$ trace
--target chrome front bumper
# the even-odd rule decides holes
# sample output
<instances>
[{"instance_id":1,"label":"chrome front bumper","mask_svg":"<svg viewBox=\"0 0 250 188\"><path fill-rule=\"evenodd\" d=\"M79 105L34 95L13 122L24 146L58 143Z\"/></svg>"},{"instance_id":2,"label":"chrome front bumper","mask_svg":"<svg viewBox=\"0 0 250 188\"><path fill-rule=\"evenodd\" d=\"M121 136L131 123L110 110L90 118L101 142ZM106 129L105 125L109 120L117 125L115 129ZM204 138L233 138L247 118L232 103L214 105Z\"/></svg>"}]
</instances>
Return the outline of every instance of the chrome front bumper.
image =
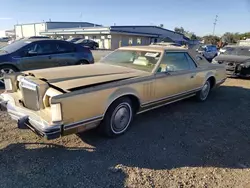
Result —
<instances>
[{"instance_id":1,"label":"chrome front bumper","mask_svg":"<svg viewBox=\"0 0 250 188\"><path fill-rule=\"evenodd\" d=\"M48 140L58 138L62 135L62 124L53 125L53 126L48 124L47 122L43 120L39 117L34 115L32 115L31 111L30 113L26 113L29 111L25 109L17 106L12 102L10 97L5 98L1 97L3 98L0 98L0 110L3 111L7 111L11 118L17 121L17 127L21 129L28 128L30 129L38 135L47 138ZM9 98L10 100L7 99Z\"/></svg>"}]
</instances>

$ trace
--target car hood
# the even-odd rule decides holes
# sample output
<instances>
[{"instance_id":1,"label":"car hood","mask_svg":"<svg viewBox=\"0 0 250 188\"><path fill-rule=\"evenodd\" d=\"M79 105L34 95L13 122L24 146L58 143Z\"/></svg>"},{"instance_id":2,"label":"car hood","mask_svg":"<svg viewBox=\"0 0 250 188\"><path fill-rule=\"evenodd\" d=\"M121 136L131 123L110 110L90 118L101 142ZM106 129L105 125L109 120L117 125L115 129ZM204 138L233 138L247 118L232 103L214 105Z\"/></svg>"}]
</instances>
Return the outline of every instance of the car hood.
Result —
<instances>
[{"instance_id":1,"label":"car hood","mask_svg":"<svg viewBox=\"0 0 250 188\"><path fill-rule=\"evenodd\" d=\"M216 59L214 60L219 61L228 61L232 62L241 63L249 59L250 59L250 58L249 56L245 56L231 55L220 55L214 58Z\"/></svg>"},{"instance_id":2,"label":"car hood","mask_svg":"<svg viewBox=\"0 0 250 188\"><path fill-rule=\"evenodd\" d=\"M129 68L100 63L96 63L98 64L69 66L52 68L48 69L42 69L30 71L25 71L24 74L32 75L40 79L46 80L48 83L61 89L65 91L70 91L97 85L100 84L108 83L121 80L150 75L150 73L142 71Z\"/></svg>"}]
</instances>

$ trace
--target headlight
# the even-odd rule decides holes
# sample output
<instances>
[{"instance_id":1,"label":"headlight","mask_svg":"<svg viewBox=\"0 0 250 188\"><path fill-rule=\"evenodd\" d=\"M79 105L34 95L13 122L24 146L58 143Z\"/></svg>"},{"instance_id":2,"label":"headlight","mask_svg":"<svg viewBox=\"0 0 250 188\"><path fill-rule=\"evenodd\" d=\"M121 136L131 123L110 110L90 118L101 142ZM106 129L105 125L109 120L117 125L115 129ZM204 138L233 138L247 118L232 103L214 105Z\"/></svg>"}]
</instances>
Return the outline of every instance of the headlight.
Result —
<instances>
[{"instance_id":1,"label":"headlight","mask_svg":"<svg viewBox=\"0 0 250 188\"><path fill-rule=\"evenodd\" d=\"M214 58L212 61L212 64L218 64L218 60L217 62Z\"/></svg>"},{"instance_id":2,"label":"headlight","mask_svg":"<svg viewBox=\"0 0 250 188\"><path fill-rule=\"evenodd\" d=\"M51 104L51 110L52 122L57 122L62 121L62 117L61 104L59 103L55 104Z\"/></svg>"},{"instance_id":3,"label":"headlight","mask_svg":"<svg viewBox=\"0 0 250 188\"><path fill-rule=\"evenodd\" d=\"M8 78L4 79L5 89L5 90L9 91L13 91L11 90L13 89L11 79Z\"/></svg>"}]
</instances>

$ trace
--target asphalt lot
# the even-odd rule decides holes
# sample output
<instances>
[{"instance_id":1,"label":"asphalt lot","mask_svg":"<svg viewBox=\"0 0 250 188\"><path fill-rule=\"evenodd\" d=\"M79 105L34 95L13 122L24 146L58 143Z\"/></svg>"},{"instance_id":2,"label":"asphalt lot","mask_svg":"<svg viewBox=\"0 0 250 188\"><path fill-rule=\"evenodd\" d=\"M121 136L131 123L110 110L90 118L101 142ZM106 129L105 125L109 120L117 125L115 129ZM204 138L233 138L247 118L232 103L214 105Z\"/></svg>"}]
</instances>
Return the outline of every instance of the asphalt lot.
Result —
<instances>
[{"instance_id":1,"label":"asphalt lot","mask_svg":"<svg viewBox=\"0 0 250 188\"><path fill-rule=\"evenodd\" d=\"M113 51L109 50L92 50L92 52L95 62L99 61L102 57L104 57Z\"/></svg>"},{"instance_id":2,"label":"asphalt lot","mask_svg":"<svg viewBox=\"0 0 250 188\"><path fill-rule=\"evenodd\" d=\"M198 103L191 99L186 100L151 111L141 115L137 116L130 130L124 135L116 139L108 139L98 136L95 131L91 131L77 135L72 135L51 141L40 138L28 130L20 130L16 128L16 124L4 112L0 112L0 177L1 187L82 187L192 187L246 187L250 181L250 129L249 125L250 119L250 80L228 79L222 87L212 93L206 103Z\"/></svg>"}]
</instances>

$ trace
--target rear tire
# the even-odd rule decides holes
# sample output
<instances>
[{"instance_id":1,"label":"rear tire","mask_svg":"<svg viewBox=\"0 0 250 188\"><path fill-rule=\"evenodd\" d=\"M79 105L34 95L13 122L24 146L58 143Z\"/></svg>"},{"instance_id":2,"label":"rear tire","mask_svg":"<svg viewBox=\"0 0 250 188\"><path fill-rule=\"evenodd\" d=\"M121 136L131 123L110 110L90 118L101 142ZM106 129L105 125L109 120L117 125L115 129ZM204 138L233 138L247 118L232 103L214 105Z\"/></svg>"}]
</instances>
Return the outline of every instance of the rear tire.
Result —
<instances>
[{"instance_id":1,"label":"rear tire","mask_svg":"<svg viewBox=\"0 0 250 188\"><path fill-rule=\"evenodd\" d=\"M210 80L207 80L200 91L196 93L196 98L199 102L203 102L206 101L206 100L208 97L210 93L211 89L211 84Z\"/></svg>"},{"instance_id":2,"label":"rear tire","mask_svg":"<svg viewBox=\"0 0 250 188\"><path fill-rule=\"evenodd\" d=\"M99 127L99 132L105 136L113 138L121 135L124 134L129 127L133 119L134 114L134 110L130 99L126 97L117 100L109 107Z\"/></svg>"}]
</instances>

